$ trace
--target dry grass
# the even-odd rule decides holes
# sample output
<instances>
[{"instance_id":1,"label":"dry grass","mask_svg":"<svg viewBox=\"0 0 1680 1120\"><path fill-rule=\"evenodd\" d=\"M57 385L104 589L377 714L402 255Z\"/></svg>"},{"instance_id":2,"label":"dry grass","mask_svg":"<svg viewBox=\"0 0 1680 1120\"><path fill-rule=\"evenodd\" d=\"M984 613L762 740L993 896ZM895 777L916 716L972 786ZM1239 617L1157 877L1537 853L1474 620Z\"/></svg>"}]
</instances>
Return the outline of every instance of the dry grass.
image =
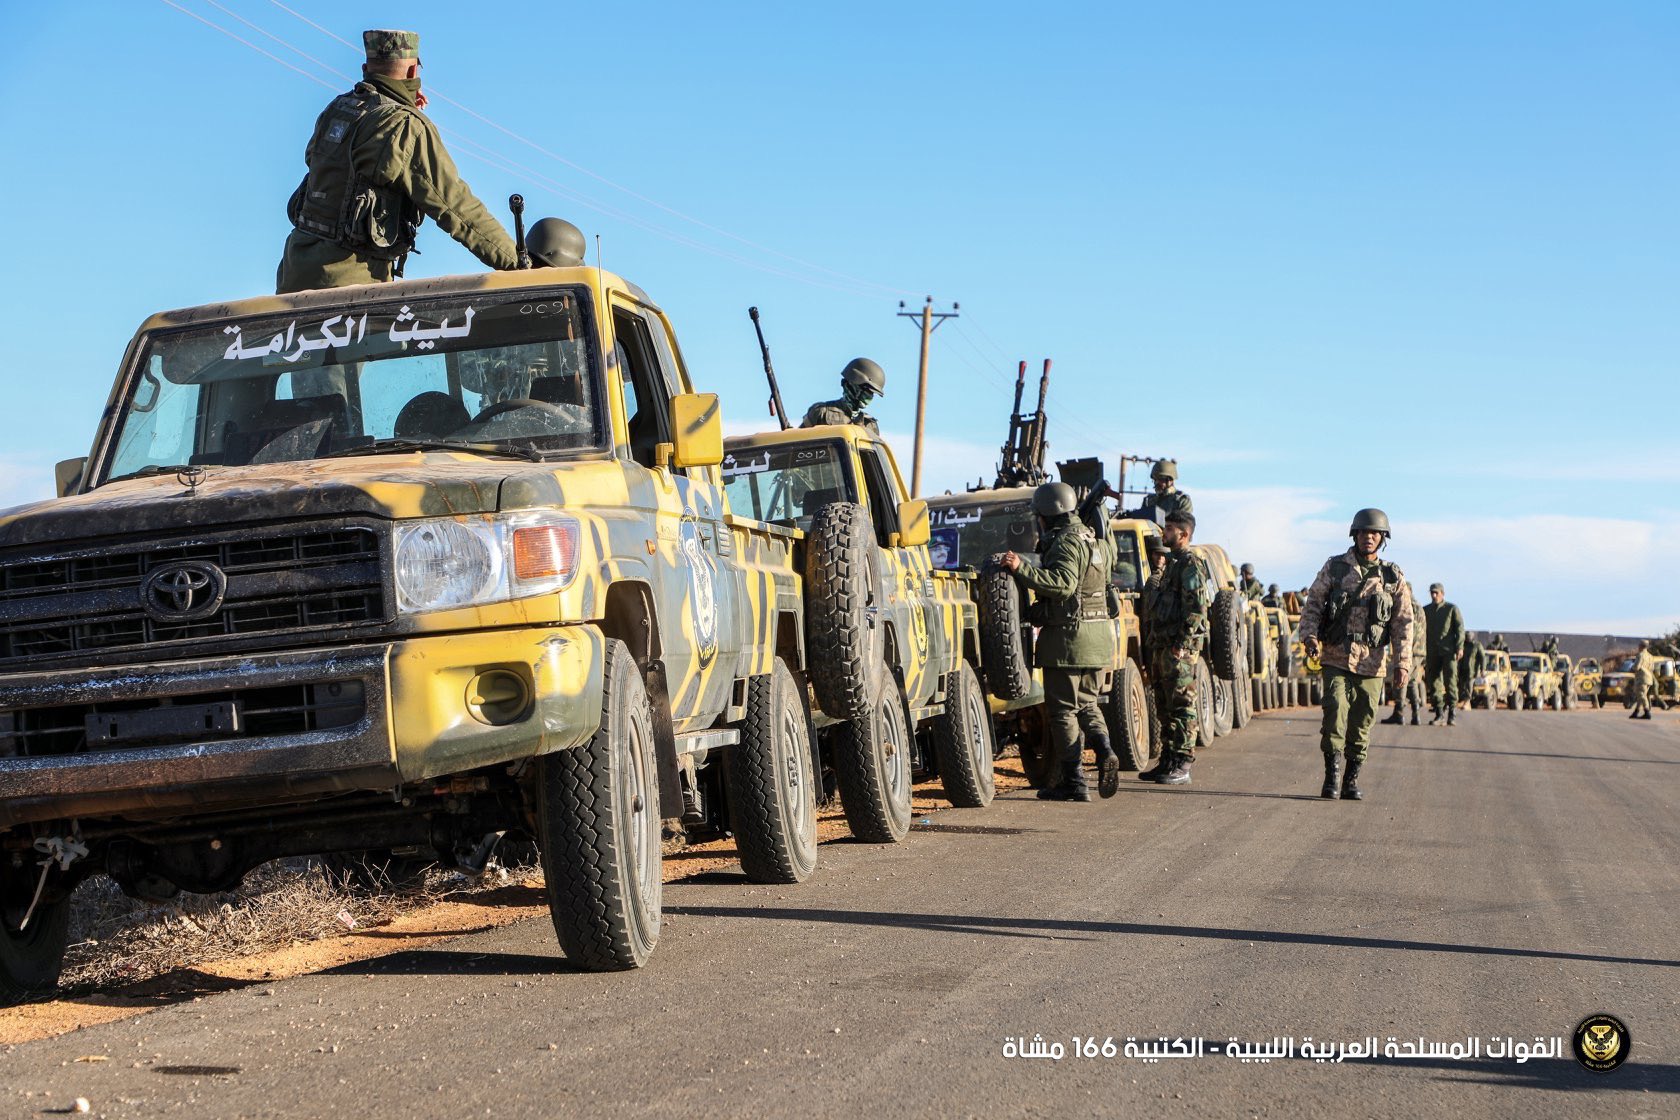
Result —
<instances>
[{"instance_id":1,"label":"dry grass","mask_svg":"<svg viewBox=\"0 0 1680 1120\"><path fill-rule=\"evenodd\" d=\"M292 859L270 863L253 871L237 890L212 895L183 894L169 903L153 903L127 898L112 880L100 875L81 885L72 897L70 946L66 955L62 986L67 995L131 984L202 963L269 951L343 934L346 930L386 924L396 917L450 897L504 887L537 871L530 865L501 866L494 858L483 875L470 876L452 870L432 869L414 886L368 891L344 888L328 881L315 859Z\"/></svg>"}]
</instances>

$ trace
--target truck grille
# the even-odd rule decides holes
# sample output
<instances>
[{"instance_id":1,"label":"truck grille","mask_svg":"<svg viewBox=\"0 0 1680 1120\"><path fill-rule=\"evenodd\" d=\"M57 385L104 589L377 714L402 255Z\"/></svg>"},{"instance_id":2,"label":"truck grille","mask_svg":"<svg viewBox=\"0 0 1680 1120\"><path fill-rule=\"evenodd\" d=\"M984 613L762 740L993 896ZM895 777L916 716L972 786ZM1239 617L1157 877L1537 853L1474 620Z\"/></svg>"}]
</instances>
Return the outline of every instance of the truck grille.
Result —
<instances>
[{"instance_id":1,"label":"truck grille","mask_svg":"<svg viewBox=\"0 0 1680 1120\"><path fill-rule=\"evenodd\" d=\"M189 541L162 541L83 550L45 558L25 558L0 565L0 664L178 643L295 632L382 622L388 618L381 552L383 535L371 526L336 525L208 535ZM213 565L226 577L225 593L218 608L205 616L174 620L146 608L146 578L157 569L184 562Z\"/></svg>"},{"instance_id":2,"label":"truck grille","mask_svg":"<svg viewBox=\"0 0 1680 1120\"><path fill-rule=\"evenodd\" d=\"M0 757L39 757L96 751L149 748L179 743L298 734L352 725L365 715L365 686L359 679L232 690L138 701L74 704L0 712Z\"/></svg>"}]
</instances>

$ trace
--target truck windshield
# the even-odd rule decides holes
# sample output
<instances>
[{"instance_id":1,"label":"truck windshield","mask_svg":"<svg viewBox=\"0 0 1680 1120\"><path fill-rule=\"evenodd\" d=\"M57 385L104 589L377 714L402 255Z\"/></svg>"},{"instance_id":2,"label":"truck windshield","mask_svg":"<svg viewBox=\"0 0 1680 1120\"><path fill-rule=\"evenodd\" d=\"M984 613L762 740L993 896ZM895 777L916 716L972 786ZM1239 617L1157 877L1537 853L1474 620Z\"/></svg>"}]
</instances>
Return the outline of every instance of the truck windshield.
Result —
<instances>
[{"instance_id":1,"label":"truck windshield","mask_svg":"<svg viewBox=\"0 0 1680 1120\"><path fill-rule=\"evenodd\" d=\"M978 570L992 554L1011 551L1030 556L1037 554L1037 529L1029 501L995 501L968 505L938 506L930 509L931 530L930 549L933 566L947 571L965 567Z\"/></svg>"},{"instance_id":2,"label":"truck windshield","mask_svg":"<svg viewBox=\"0 0 1680 1120\"><path fill-rule=\"evenodd\" d=\"M383 447L455 445L534 458L549 452L601 447L606 441L586 291L563 288L513 299L499 292L363 305L350 309L227 320L154 334L147 342L122 400L115 444L102 477L112 479L193 465L226 466L288 462L377 452Z\"/></svg>"},{"instance_id":3,"label":"truck windshield","mask_svg":"<svg viewBox=\"0 0 1680 1120\"><path fill-rule=\"evenodd\" d=\"M1512 654L1511 661L1513 668L1521 671L1538 670L1542 668L1541 659L1536 655Z\"/></svg>"},{"instance_id":4,"label":"truck windshield","mask_svg":"<svg viewBox=\"0 0 1680 1120\"><path fill-rule=\"evenodd\" d=\"M721 466L731 511L757 520L806 528L820 507L839 501L854 501L856 492L844 463L843 446L836 441L756 447L734 447L729 450Z\"/></svg>"}]
</instances>

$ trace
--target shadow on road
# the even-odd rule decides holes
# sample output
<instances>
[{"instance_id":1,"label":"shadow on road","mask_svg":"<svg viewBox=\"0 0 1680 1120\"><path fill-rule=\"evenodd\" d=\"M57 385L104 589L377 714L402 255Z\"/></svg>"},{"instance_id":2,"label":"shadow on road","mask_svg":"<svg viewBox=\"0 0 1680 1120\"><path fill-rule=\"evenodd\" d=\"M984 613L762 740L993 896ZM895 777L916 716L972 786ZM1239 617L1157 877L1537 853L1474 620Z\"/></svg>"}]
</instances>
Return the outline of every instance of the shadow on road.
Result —
<instances>
[{"instance_id":1,"label":"shadow on road","mask_svg":"<svg viewBox=\"0 0 1680 1120\"><path fill-rule=\"evenodd\" d=\"M1427 1058L1377 1062L1364 1064L1430 1068L1465 1076L1436 1078L1447 1083L1477 1083L1507 1087L1551 1090L1568 1092L1617 1090L1644 1092L1680 1093L1680 1066L1668 1063L1646 1064L1634 1057L1610 1074L1594 1074L1572 1059L1538 1060L1520 1064L1508 1060L1486 1059L1455 1061L1449 1059Z\"/></svg>"},{"instance_id":2,"label":"shadow on road","mask_svg":"<svg viewBox=\"0 0 1680 1120\"><path fill-rule=\"evenodd\" d=\"M431 949L417 949L350 963L327 970L319 975L336 976L419 975L457 975L516 976L584 974L585 970L573 965L560 955L548 955L496 952L472 952Z\"/></svg>"},{"instance_id":3,"label":"shadow on road","mask_svg":"<svg viewBox=\"0 0 1680 1120\"><path fill-rule=\"evenodd\" d=\"M1680 968L1680 960L1623 956L1521 948L1288 931L1175 925L1160 923L1105 922L1047 918L1026 918L768 907L761 908L706 905L666 905L665 914L832 923L1012 937L1029 936L1068 941L1081 935L1138 935L1286 944L1300 944L1552 960L1568 960L1609 964Z\"/></svg>"}]
</instances>

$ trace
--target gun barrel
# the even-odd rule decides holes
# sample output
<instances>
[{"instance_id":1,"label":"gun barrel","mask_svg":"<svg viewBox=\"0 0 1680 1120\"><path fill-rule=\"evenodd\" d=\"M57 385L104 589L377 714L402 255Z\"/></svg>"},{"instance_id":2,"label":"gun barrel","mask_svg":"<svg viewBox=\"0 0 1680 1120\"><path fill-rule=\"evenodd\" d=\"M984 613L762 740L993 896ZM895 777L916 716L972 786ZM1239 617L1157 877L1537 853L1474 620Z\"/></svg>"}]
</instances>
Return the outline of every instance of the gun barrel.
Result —
<instances>
[{"instance_id":1,"label":"gun barrel","mask_svg":"<svg viewBox=\"0 0 1680 1120\"><path fill-rule=\"evenodd\" d=\"M756 306L749 307L749 316L753 323L761 351L762 360L770 391L769 405L771 413L778 421L781 429L785 431L791 427L781 396L770 353L762 328L759 311Z\"/></svg>"},{"instance_id":2,"label":"gun barrel","mask_svg":"<svg viewBox=\"0 0 1680 1120\"><path fill-rule=\"evenodd\" d=\"M525 202L521 194L515 193L510 196L508 203L514 219L515 231L516 263L519 269L531 268L531 262L527 247L524 223Z\"/></svg>"}]
</instances>

